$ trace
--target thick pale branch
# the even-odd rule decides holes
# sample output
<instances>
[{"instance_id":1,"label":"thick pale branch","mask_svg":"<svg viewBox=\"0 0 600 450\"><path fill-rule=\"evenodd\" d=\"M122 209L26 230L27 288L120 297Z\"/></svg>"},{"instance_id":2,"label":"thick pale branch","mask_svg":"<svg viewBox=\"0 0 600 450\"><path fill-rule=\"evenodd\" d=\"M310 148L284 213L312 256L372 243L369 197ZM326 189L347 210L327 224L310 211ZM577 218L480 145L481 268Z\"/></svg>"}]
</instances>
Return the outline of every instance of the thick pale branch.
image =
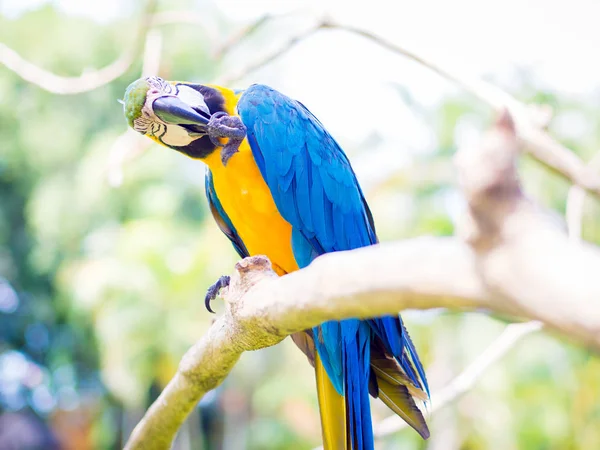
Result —
<instances>
[{"instance_id":1,"label":"thick pale branch","mask_svg":"<svg viewBox=\"0 0 600 450\"><path fill-rule=\"evenodd\" d=\"M205 392L217 386L225 377L243 351L255 350L278 343L287 335L319 324L327 320L392 314L402 309L444 307L456 309L488 309L503 313L512 313L545 321L549 325L600 350L598 308L584 292L583 297L565 296L559 304L551 303L536 310L528 306L527 291L535 293L537 287L527 283L520 285L520 296L507 303L505 297L496 295L481 283L475 255L466 244L454 238L420 238L415 240L326 255L304 270L279 278L271 270L264 267L265 260L258 256L243 261L251 271L233 274L232 285L226 295L228 310L210 329L209 333L186 354L176 375L134 431L126 449L166 449L187 415ZM585 290L600 299L600 279L589 279L586 287L574 293L578 296ZM570 281L557 279L548 280L548 291ZM571 323L577 323L583 328L572 333ZM595 267L600 267L600 256L595 254ZM561 313L547 313L549 308L555 308ZM556 255L545 254L547 258L555 259ZM578 265L577 259L569 259L572 264Z\"/></svg>"},{"instance_id":2,"label":"thick pale branch","mask_svg":"<svg viewBox=\"0 0 600 450\"><path fill-rule=\"evenodd\" d=\"M309 328L329 320L352 317L364 318L383 315L410 308L423 309L441 307L470 309L487 306L489 294L476 275L475 257L470 248L458 240L450 238L425 238L324 255L316 260L306 269L269 282L269 295L262 289L253 289L244 294L242 302L226 297L237 320L264 323L276 334L285 335Z\"/></svg>"},{"instance_id":3,"label":"thick pale branch","mask_svg":"<svg viewBox=\"0 0 600 450\"><path fill-rule=\"evenodd\" d=\"M186 416L205 392L217 386L231 369L243 351L258 349L278 343L285 335L314 326L327 320L390 314L405 308L447 307L471 309L479 307L505 313L509 312L544 320L555 329L570 332L562 323L577 322L587 327L570 336L584 340L600 350L600 340L595 330L600 321L590 324L586 317L598 317L598 308L584 298L565 297L559 309L565 314L550 314L527 307L527 301L505 304L503 297L495 296L480 283L474 256L468 246L455 239L423 238L416 240L327 255L303 270L278 279L271 270L252 267L265 261L257 257L245 261L251 268L252 281L244 274L234 273L234 281L227 296L229 307L227 313L212 326L208 334L185 355L179 371L134 431L128 444L127 449L166 449ZM595 285L587 285L591 295L600 295L600 282L594 279ZM531 285L523 284L520 289L527 292ZM596 267L600 267L600 256L596 256ZM557 279L548 289L562 283ZM558 307L555 303L543 308Z\"/></svg>"},{"instance_id":4,"label":"thick pale branch","mask_svg":"<svg viewBox=\"0 0 600 450\"><path fill-rule=\"evenodd\" d=\"M553 219L523 195L516 171L516 159L520 149L513 122L506 112L478 147L471 149L462 149L457 156L460 182L469 202L469 213L462 231L477 253L477 264L483 281L493 293L504 299L502 307L519 315L539 320L600 350L600 307L598 303L600 283L596 280L600 264L600 253L597 248L583 243L579 245L572 243Z\"/></svg>"},{"instance_id":5,"label":"thick pale branch","mask_svg":"<svg viewBox=\"0 0 600 450\"><path fill-rule=\"evenodd\" d=\"M216 387L227 375L243 351L254 350L276 344L288 334L318 325L325 320L391 314L405 308L423 308L443 306L470 309L487 305L487 292L478 282L472 253L467 245L455 239L435 238L421 238L416 240L327 255L304 270L279 278L273 272L267 259L263 257L252 257L238 263L226 296L228 307L226 313L212 325L207 335L186 353L177 373L134 430L127 445L126 449L167 449L184 419L205 392Z\"/></svg>"},{"instance_id":6,"label":"thick pale branch","mask_svg":"<svg viewBox=\"0 0 600 450\"><path fill-rule=\"evenodd\" d=\"M207 334L190 349L184 356L179 366L179 370L147 412L144 418L135 428L125 447L127 449L169 449L176 432L205 393L219 385L236 363L243 350L238 344L230 314L219 319L212 325Z\"/></svg>"}]
</instances>

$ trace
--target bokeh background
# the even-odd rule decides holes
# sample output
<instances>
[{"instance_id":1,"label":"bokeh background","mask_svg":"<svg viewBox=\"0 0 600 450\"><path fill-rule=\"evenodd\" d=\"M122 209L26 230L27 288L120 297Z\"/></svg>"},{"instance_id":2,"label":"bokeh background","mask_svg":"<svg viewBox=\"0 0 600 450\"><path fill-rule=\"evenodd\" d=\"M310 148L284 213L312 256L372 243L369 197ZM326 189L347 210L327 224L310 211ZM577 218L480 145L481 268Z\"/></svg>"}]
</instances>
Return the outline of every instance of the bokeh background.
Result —
<instances>
[{"instance_id":1,"label":"bokeh background","mask_svg":"<svg viewBox=\"0 0 600 450\"><path fill-rule=\"evenodd\" d=\"M211 220L203 194L203 165L128 133L119 100L126 86L144 73L157 73L164 78L226 83L240 89L254 82L269 84L306 104L335 136L350 156L372 208L382 241L429 234L451 235L464 204L455 186L452 157L457 146L474 139L492 118L489 108L426 69L348 32L323 30L310 36L269 62L260 62L309 28L323 15L373 32L462 71L494 82L521 100L548 105L555 110L549 131L587 161L600 149L600 67L596 56L600 41L600 3L596 0L410 1L159 1L150 28L137 38L146 3L132 0L0 0L0 61L6 63L10 49L32 64L61 76L88 74L133 51L123 73L94 89L70 95L49 92L0 63L0 449L119 449L145 410L173 374L184 351L209 328L212 318L203 308L204 290L220 275L231 272L237 256ZM431 416L432 438L426 443L408 428L377 443L380 449L600 449L600 359L586 349L571 345L560 337L538 332L524 339L493 365L465 396ZM244 355L224 384L205 397L179 434L175 449L311 449L321 441L312 369L288 339L276 347ZM492 342L506 325L503 318L437 311L405 313L406 321L426 366L434 392L448 383ZM525 157L520 168L528 193L545 207L564 215L569 184ZM600 206L588 199L583 215L583 238L600 244ZM384 407L374 406L375 422L391 414Z\"/></svg>"}]
</instances>

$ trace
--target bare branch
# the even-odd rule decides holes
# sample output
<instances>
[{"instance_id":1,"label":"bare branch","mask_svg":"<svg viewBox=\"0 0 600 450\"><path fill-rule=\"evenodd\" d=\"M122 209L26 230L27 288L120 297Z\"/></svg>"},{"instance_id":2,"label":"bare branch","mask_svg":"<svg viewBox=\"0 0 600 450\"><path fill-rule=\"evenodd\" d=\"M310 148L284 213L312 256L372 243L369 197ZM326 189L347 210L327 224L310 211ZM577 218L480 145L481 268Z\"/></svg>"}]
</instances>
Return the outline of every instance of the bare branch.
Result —
<instances>
[{"instance_id":1,"label":"bare branch","mask_svg":"<svg viewBox=\"0 0 600 450\"><path fill-rule=\"evenodd\" d=\"M393 52L404 56L417 62L443 77L457 84L500 113L506 107L513 117L519 136L524 142L531 156L553 170L589 192L600 197L600 177L591 170L580 160L576 154L555 140L543 130L544 124L540 124L538 114L533 114L531 109L494 85L461 73L457 68L444 67L430 59L424 57L405 48L385 40L370 32L354 27L325 22L320 27L344 30L359 35Z\"/></svg>"},{"instance_id":2,"label":"bare branch","mask_svg":"<svg viewBox=\"0 0 600 450\"><path fill-rule=\"evenodd\" d=\"M23 58L16 52L4 44L0 42L0 62L25 80L55 94L77 94L93 90L111 82L122 75L127 71L138 56L142 48L146 32L156 5L156 0L148 0L136 35L133 39L132 45L125 50L120 57L104 68L91 72L86 72L77 77L68 77L60 76L39 67Z\"/></svg>"},{"instance_id":3,"label":"bare branch","mask_svg":"<svg viewBox=\"0 0 600 450\"><path fill-rule=\"evenodd\" d=\"M291 11L278 14L272 14L268 13L263 15L253 22L239 30L223 43L214 50L213 56L216 60L221 59L235 47L251 35L261 28L262 28L268 23L274 20L293 15L296 13Z\"/></svg>"},{"instance_id":4,"label":"bare branch","mask_svg":"<svg viewBox=\"0 0 600 450\"><path fill-rule=\"evenodd\" d=\"M424 307L439 306L475 308L478 298L485 298L485 289L477 281L472 253L466 245L451 239L422 238L414 241L333 254L320 258L304 270L279 278L271 271L269 262L263 257L248 258L237 264L226 298L228 307L226 313L213 324L207 335L184 356L178 372L133 432L126 449L166 449L186 416L207 391L216 387L230 371L243 351L253 350L276 344L292 332L310 328L332 318L373 316L397 311L406 307ZM343 303L343 311L338 310Z\"/></svg>"},{"instance_id":5,"label":"bare branch","mask_svg":"<svg viewBox=\"0 0 600 450\"><path fill-rule=\"evenodd\" d=\"M433 413L443 408L450 403L456 400L469 391L481 378L486 371L526 336L541 329L543 324L532 320L531 322L509 324L497 338L468 366L455 378L443 388L433 393L431 397L431 408L429 412ZM409 425L397 416L390 416L375 426L374 431L376 438L384 438L405 428Z\"/></svg>"},{"instance_id":6,"label":"bare branch","mask_svg":"<svg viewBox=\"0 0 600 450\"><path fill-rule=\"evenodd\" d=\"M218 83L226 85L231 84L241 79L251 73L267 65L285 54L298 44L314 34L318 31L323 28L322 24L317 24L294 36L287 40L280 48L260 59L253 62L247 66L233 73L227 74L218 78Z\"/></svg>"},{"instance_id":7,"label":"bare branch","mask_svg":"<svg viewBox=\"0 0 600 450\"><path fill-rule=\"evenodd\" d=\"M211 328L208 334L186 354L176 375L132 433L127 449L166 449L186 416L205 393L219 384L231 369L243 351L254 350L278 343L288 334L312 327L328 320L355 317L362 318L395 313L401 309L442 307L465 309L484 308L506 313L511 312L551 321L548 325L562 330L561 319L541 311L529 311L524 304L518 309L505 307L504 298L493 295L480 281L475 257L468 246L453 238L421 238L415 240L326 255L301 271L279 278L271 271L264 268L264 261L257 257L245 260L243 268L234 273L231 287L226 295L228 310ZM578 322L589 315L596 316L596 323L586 323L586 332L571 335L600 349L598 309L589 299L570 296L563 299L562 309L567 305L573 305L566 320ZM595 286L588 286L591 295L600 295L600 282ZM600 267L600 255L596 255L595 263ZM521 289L529 289L526 283ZM257 263L262 269L254 268Z\"/></svg>"},{"instance_id":8,"label":"bare branch","mask_svg":"<svg viewBox=\"0 0 600 450\"><path fill-rule=\"evenodd\" d=\"M206 15L199 12L187 10L173 10L156 13L152 19L151 26L153 27L184 24L201 26L204 31L216 40L219 31L212 21L207 21ZM265 14L252 23L241 29L213 51L213 58L220 59L234 47L238 45L240 42L272 20L293 14L291 12L279 14Z\"/></svg>"},{"instance_id":9,"label":"bare branch","mask_svg":"<svg viewBox=\"0 0 600 450\"><path fill-rule=\"evenodd\" d=\"M214 59L220 59L234 47L238 45L242 41L262 27L269 21L273 19L272 14L264 14L255 21L237 32L214 50L213 55Z\"/></svg>"},{"instance_id":10,"label":"bare branch","mask_svg":"<svg viewBox=\"0 0 600 450\"><path fill-rule=\"evenodd\" d=\"M548 135L544 129L547 125L549 112L547 108L540 113L540 108L533 108L520 102L512 96L495 86L482 80L468 76L456 68L445 67L431 59L411 51L406 48L386 40L369 31L324 19L312 27L289 39L279 49L235 73L224 76L220 81L224 83L234 82L263 67L286 53L299 43L321 30L328 29L342 30L362 37L396 54L401 55L418 63L459 86L499 112L507 108L515 121L517 130L531 156L560 175L589 192L600 198L600 176L584 164L577 155Z\"/></svg>"},{"instance_id":11,"label":"bare branch","mask_svg":"<svg viewBox=\"0 0 600 450\"><path fill-rule=\"evenodd\" d=\"M404 56L415 61L436 73L460 86L465 90L475 96L498 112L506 108L514 119L519 136L524 142L531 156L556 172L600 198L600 177L594 173L570 150L555 140L543 130L548 119L540 123L540 118L537 112L497 87L480 79L474 78L462 73L458 68L445 67L432 60L386 40L368 31L350 26L324 22L321 27L343 30L359 35L393 52Z\"/></svg>"},{"instance_id":12,"label":"bare branch","mask_svg":"<svg viewBox=\"0 0 600 450\"><path fill-rule=\"evenodd\" d=\"M164 11L154 14L151 21L151 27L155 27L173 25L193 25L198 30L207 36L208 43L217 40L220 33L217 23L213 20L207 20L207 15L197 11L189 10L171 10L169 11Z\"/></svg>"}]
</instances>

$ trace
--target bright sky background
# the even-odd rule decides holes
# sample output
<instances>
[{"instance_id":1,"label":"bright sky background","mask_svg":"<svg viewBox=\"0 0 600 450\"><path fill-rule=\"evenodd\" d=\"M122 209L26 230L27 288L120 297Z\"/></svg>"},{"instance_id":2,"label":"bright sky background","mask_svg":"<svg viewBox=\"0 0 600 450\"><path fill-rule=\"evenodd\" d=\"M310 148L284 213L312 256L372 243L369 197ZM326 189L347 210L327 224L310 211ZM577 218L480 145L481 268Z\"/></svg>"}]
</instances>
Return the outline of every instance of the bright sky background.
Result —
<instances>
[{"instance_id":1,"label":"bright sky background","mask_svg":"<svg viewBox=\"0 0 600 450\"><path fill-rule=\"evenodd\" d=\"M340 21L366 27L392 40L439 57L448 57L474 73L501 72L512 65L519 64L535 68L543 80L565 92L584 93L600 85L600 66L597 55L600 39L600 1L596 0L409 0L376 0L362 1L340 0L219 0L214 3L230 18L241 23L248 22L268 12L273 13L298 10L309 11L317 15L326 12ZM88 0L1 0L0 12L10 17L50 2L68 14L86 16L101 22L110 21L130 13L131 2L119 0L104 0L100 2ZM315 42L305 51L318 53L319 42ZM197 11L201 12L207 1L198 1ZM323 55L323 59L329 59L331 55Z\"/></svg>"}]
</instances>

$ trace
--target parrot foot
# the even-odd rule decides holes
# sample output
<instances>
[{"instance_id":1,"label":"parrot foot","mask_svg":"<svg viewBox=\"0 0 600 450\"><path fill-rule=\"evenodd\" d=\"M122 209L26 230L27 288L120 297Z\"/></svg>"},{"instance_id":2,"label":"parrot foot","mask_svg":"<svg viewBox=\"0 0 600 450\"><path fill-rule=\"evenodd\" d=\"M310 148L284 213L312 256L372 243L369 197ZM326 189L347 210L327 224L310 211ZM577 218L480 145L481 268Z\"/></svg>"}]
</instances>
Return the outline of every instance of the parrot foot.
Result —
<instances>
[{"instance_id":1,"label":"parrot foot","mask_svg":"<svg viewBox=\"0 0 600 450\"><path fill-rule=\"evenodd\" d=\"M226 166L228 161L235 153L239 151L239 147L246 135L246 129L239 116L231 116L224 112L217 112L211 116L208 126L208 135L212 143L218 147L222 147L221 154L221 158L224 166ZM223 145L220 140L222 138L228 138L227 144Z\"/></svg>"},{"instance_id":2,"label":"parrot foot","mask_svg":"<svg viewBox=\"0 0 600 450\"><path fill-rule=\"evenodd\" d=\"M207 310L211 313L215 313L211 307L211 303L218 295L221 289L229 286L230 282L230 276L221 276L215 283L208 288L205 298L205 306Z\"/></svg>"}]
</instances>

